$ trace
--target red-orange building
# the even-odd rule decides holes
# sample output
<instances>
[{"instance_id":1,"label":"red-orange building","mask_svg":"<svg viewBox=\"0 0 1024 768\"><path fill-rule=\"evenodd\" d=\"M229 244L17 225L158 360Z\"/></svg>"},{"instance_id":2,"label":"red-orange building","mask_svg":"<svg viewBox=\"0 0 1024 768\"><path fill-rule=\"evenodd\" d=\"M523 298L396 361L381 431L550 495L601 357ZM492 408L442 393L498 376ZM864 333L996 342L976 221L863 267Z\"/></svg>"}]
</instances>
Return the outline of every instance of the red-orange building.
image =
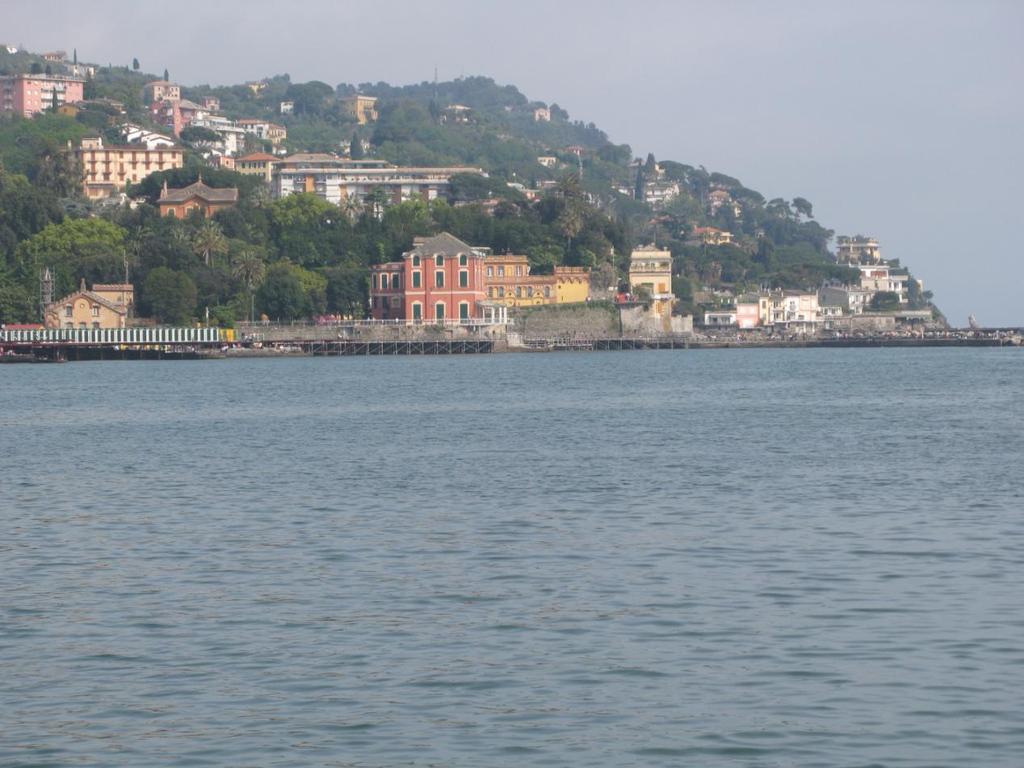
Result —
<instances>
[{"instance_id":1,"label":"red-orange building","mask_svg":"<svg viewBox=\"0 0 1024 768\"><path fill-rule=\"evenodd\" d=\"M184 218L196 210L200 210L206 218L212 217L217 211L232 207L237 204L239 197L238 188L212 188L203 183L201 176L198 181L187 187L179 189L169 189L165 180L161 195L157 202L161 215Z\"/></svg>"},{"instance_id":2,"label":"red-orange building","mask_svg":"<svg viewBox=\"0 0 1024 768\"><path fill-rule=\"evenodd\" d=\"M495 320L500 309L487 301L485 278L485 252L475 248L446 233L432 237L415 239L413 249L403 254L402 260L372 266L370 270L370 293L371 315L376 320L402 320L418 322L458 321L463 322Z\"/></svg>"}]
</instances>

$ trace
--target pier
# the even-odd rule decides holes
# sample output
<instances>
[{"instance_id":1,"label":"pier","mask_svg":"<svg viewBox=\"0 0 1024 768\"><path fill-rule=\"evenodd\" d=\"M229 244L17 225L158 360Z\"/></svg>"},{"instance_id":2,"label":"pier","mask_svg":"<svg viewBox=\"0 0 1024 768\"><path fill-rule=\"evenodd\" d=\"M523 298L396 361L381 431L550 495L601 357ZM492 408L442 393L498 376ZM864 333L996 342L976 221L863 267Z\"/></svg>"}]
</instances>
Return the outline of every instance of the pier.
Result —
<instances>
[{"instance_id":1,"label":"pier","mask_svg":"<svg viewBox=\"0 0 1024 768\"><path fill-rule=\"evenodd\" d=\"M615 336L566 335L522 338L504 326L442 325L397 326L358 321L322 327L309 324L248 326L236 330L212 328L34 329L0 329L0 358L4 362L45 362L49 361L229 358L233 357L334 356L461 355L501 352L567 352L660 350L820 348L1007 347L1022 347L1022 329L970 329L920 335L891 335L778 338L750 335L708 337L695 335Z\"/></svg>"}]
</instances>

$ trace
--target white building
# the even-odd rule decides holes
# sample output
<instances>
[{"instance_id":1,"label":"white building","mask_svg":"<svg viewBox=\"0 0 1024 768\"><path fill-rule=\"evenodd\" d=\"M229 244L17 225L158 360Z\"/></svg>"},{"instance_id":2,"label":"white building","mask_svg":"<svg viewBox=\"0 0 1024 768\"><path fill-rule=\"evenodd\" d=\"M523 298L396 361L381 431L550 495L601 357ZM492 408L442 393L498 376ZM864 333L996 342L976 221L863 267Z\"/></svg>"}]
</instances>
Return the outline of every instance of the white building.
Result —
<instances>
[{"instance_id":1,"label":"white building","mask_svg":"<svg viewBox=\"0 0 1024 768\"><path fill-rule=\"evenodd\" d=\"M769 296L769 301L767 305L768 317L768 324L776 328L804 333L816 331L821 322L821 312L817 293L785 290L772 292Z\"/></svg>"},{"instance_id":2,"label":"white building","mask_svg":"<svg viewBox=\"0 0 1024 768\"><path fill-rule=\"evenodd\" d=\"M862 315L872 296L871 292L862 288L847 286L825 286L819 292L819 301L823 310L827 307L838 307L844 315Z\"/></svg>"},{"instance_id":3,"label":"white building","mask_svg":"<svg viewBox=\"0 0 1024 768\"><path fill-rule=\"evenodd\" d=\"M907 286L908 274L893 272L891 266L884 264L863 265L858 266L861 274L860 287L871 293L872 297L878 292L890 292L898 295L901 305L909 302Z\"/></svg>"},{"instance_id":4,"label":"white building","mask_svg":"<svg viewBox=\"0 0 1024 768\"><path fill-rule=\"evenodd\" d=\"M192 121L193 126L206 128L217 133L222 139L220 150L223 154L233 157L244 153L246 136L248 132L229 119L224 117L213 115L206 115L205 117Z\"/></svg>"},{"instance_id":5,"label":"white building","mask_svg":"<svg viewBox=\"0 0 1024 768\"><path fill-rule=\"evenodd\" d=\"M363 203L378 191L383 192L387 202L398 202L414 199L432 200L446 193L452 176L463 173L485 175L481 169L470 167L399 167L381 160L351 160L328 154L314 153L301 153L286 157L275 165L271 181L271 192L274 199L309 191L336 205L350 199Z\"/></svg>"},{"instance_id":6,"label":"white building","mask_svg":"<svg viewBox=\"0 0 1024 768\"><path fill-rule=\"evenodd\" d=\"M737 316L735 311L710 311L704 313L704 326L709 327L737 327Z\"/></svg>"},{"instance_id":7,"label":"white building","mask_svg":"<svg viewBox=\"0 0 1024 768\"><path fill-rule=\"evenodd\" d=\"M172 147L176 145L174 138L166 135L149 130L137 125L128 123L119 127L126 143L131 144L143 144L147 149L152 150L162 147Z\"/></svg>"}]
</instances>

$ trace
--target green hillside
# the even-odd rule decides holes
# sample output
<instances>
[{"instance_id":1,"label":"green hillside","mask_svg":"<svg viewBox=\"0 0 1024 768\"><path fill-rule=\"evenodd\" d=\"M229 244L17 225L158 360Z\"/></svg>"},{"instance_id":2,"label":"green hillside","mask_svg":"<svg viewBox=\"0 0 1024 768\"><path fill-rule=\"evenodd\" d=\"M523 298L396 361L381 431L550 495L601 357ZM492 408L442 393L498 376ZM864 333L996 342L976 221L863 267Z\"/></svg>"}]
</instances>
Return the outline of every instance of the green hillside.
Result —
<instances>
[{"instance_id":1,"label":"green hillside","mask_svg":"<svg viewBox=\"0 0 1024 768\"><path fill-rule=\"evenodd\" d=\"M183 86L183 96L194 101L216 95L225 117L269 119L288 127L288 151L327 151L418 165L467 165L482 168L488 177L469 175L453 178L451 199L342 210L310 195L270 201L263 185L236 173L206 169L198 152L189 152L185 170L154 175L132 193L154 201L165 178L173 187L192 182L202 173L207 184L241 188L239 208L218 214L214 222L162 220L150 203L134 209L92 205L78 199L75 164L62 149L88 133L119 141L115 125L126 120L149 126L149 113L142 101L143 84L158 77L130 67L101 66L85 88L94 104L74 117L45 114L30 120L5 116L0 126L0 322L31 319L36 313L38 270L47 265L57 273L58 291L72 288L79 279L110 280L122 275L126 258L138 290L140 311L180 322L206 313L226 324L249 315L251 298L258 310L275 317L297 317L319 312L358 314L365 310L368 265L400 255L416 236L446 230L473 244L527 254L537 273L560 264L590 266L611 284L622 279L630 249L651 241L672 251L681 311L693 311L692 296L702 287L742 290L763 285L814 289L827 279L849 280L850 270L835 265L828 248L833 232L814 220L812 203L801 198L768 200L730 176L670 160L634 160L630 146L614 144L596 125L576 120L558 106L534 102L514 88L481 76L417 85L293 83L286 74L265 79L257 86ZM345 111L343 99L356 93L378 97L379 120L361 126ZM0 52L0 74L38 68L38 58ZM731 243L715 245L699 237L698 227L713 227L730 234ZM668 189L675 195L649 205L643 197ZM535 108L549 108L550 120L535 120ZM123 117L108 106L110 99L124 105ZM281 114L281 101L293 102L293 114ZM929 296L913 296L916 305L926 305ZM269 149L253 139L247 149ZM540 188L533 202L523 193Z\"/></svg>"}]
</instances>

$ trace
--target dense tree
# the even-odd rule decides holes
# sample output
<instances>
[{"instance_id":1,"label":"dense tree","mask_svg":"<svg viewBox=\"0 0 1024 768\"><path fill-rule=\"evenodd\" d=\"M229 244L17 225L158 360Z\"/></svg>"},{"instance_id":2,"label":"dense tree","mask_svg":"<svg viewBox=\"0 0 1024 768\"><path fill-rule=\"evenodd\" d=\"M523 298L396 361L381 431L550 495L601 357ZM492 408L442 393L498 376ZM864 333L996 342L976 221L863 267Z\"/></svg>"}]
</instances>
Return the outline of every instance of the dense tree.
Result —
<instances>
[{"instance_id":1,"label":"dense tree","mask_svg":"<svg viewBox=\"0 0 1024 768\"><path fill-rule=\"evenodd\" d=\"M20 280L30 283L38 278L39 273L46 267L50 268L54 276L55 292L59 295L66 294L77 288L80 280L85 278L89 283L114 281L123 278L123 262L125 255L125 229L103 219L69 219L48 225L45 229L19 244L15 254L17 274Z\"/></svg>"},{"instance_id":2,"label":"dense tree","mask_svg":"<svg viewBox=\"0 0 1024 768\"><path fill-rule=\"evenodd\" d=\"M132 63L132 69L136 71L140 70L140 64L138 58L133 58Z\"/></svg>"},{"instance_id":3,"label":"dense tree","mask_svg":"<svg viewBox=\"0 0 1024 768\"><path fill-rule=\"evenodd\" d=\"M189 275L163 267L158 267L150 272L143 283L141 301L160 322L172 325L184 325L189 323L194 314L197 296L196 285Z\"/></svg>"},{"instance_id":4,"label":"dense tree","mask_svg":"<svg viewBox=\"0 0 1024 768\"><path fill-rule=\"evenodd\" d=\"M261 313L274 320L290 320L310 316L312 309L311 303L305 292L300 275L294 264L279 261L268 269L265 277L256 294L256 304Z\"/></svg>"},{"instance_id":5,"label":"dense tree","mask_svg":"<svg viewBox=\"0 0 1024 768\"><path fill-rule=\"evenodd\" d=\"M254 320L254 310L255 290L262 283L266 270L265 263L258 253L252 249L243 249L235 258L232 263L232 272L234 276L245 288L249 297L249 317L250 321Z\"/></svg>"},{"instance_id":6,"label":"dense tree","mask_svg":"<svg viewBox=\"0 0 1024 768\"><path fill-rule=\"evenodd\" d=\"M206 267L210 265L211 259L228 252L228 242L220 226L214 221L207 221L193 234L192 243L194 251L201 256Z\"/></svg>"}]
</instances>

